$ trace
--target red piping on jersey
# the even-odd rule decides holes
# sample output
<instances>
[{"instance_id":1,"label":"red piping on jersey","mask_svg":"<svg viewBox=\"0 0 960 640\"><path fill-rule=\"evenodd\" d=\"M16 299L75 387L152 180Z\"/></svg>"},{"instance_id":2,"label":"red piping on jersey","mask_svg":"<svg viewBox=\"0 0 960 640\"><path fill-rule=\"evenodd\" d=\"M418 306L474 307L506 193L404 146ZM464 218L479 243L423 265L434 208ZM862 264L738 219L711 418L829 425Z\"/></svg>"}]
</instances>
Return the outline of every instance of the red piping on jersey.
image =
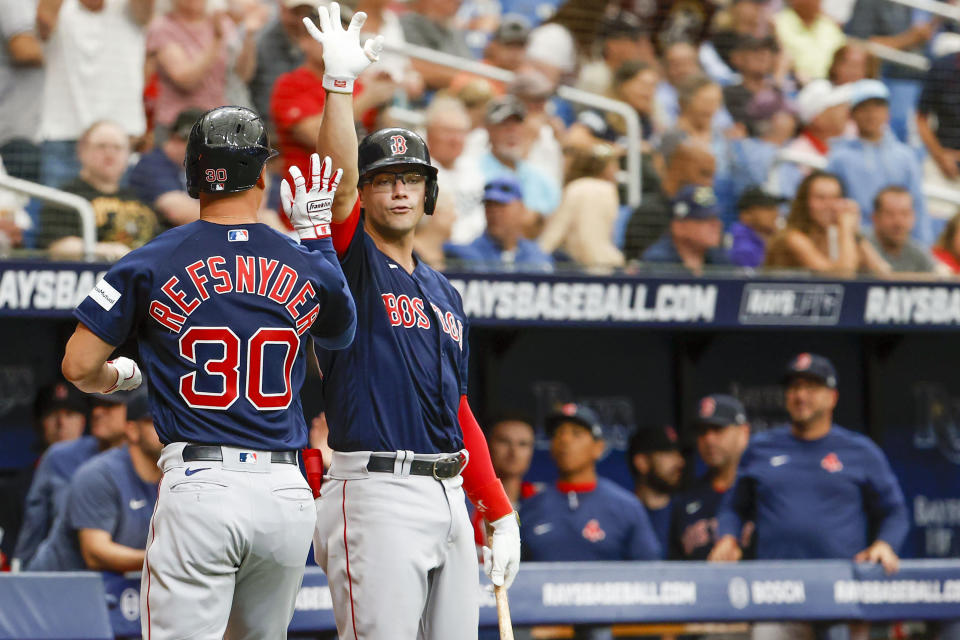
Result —
<instances>
[{"instance_id":1,"label":"red piping on jersey","mask_svg":"<svg viewBox=\"0 0 960 640\"><path fill-rule=\"evenodd\" d=\"M147 640L151 640L152 632L152 624L150 612L150 604L149 600L151 581L151 573L148 555L150 546L145 551L145 565L147 573L147 591L146 595L147 623L148 631ZM155 527L154 522L159 502L160 490L162 486L163 476L162 474L157 489L157 498L150 524L151 532L150 547L154 543L155 537Z\"/></svg>"},{"instance_id":2,"label":"red piping on jersey","mask_svg":"<svg viewBox=\"0 0 960 640\"><path fill-rule=\"evenodd\" d=\"M338 257L342 258L348 249L355 234L360 216L360 202L359 196L349 216L343 222L332 222L331 227L331 231L334 247L337 253Z\"/></svg>"},{"instance_id":3,"label":"red piping on jersey","mask_svg":"<svg viewBox=\"0 0 960 640\"><path fill-rule=\"evenodd\" d=\"M595 490L597 485L596 481L579 483L572 483L557 481L556 486L559 491L563 493L568 493L572 492L581 493L589 492Z\"/></svg>"},{"instance_id":4,"label":"red piping on jersey","mask_svg":"<svg viewBox=\"0 0 960 640\"><path fill-rule=\"evenodd\" d=\"M347 481L344 479L342 491L342 513L344 525L343 537L345 550L346 564L346 569L348 581L351 611L351 618L355 640L358 640L355 615L354 601L352 591L352 579L350 571L349 554L347 539L347 525L345 504L346 500L346 490Z\"/></svg>"}]
</instances>

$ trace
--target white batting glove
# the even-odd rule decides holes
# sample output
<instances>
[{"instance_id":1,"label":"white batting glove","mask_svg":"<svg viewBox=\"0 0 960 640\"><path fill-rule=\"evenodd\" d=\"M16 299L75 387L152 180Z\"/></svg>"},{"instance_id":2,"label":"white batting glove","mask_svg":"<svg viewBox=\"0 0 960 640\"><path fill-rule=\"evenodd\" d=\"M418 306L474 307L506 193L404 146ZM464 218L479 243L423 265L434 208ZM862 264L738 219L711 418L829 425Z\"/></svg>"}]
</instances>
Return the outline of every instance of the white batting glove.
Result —
<instances>
[{"instance_id":1,"label":"white batting glove","mask_svg":"<svg viewBox=\"0 0 960 640\"><path fill-rule=\"evenodd\" d=\"M383 35L370 39L361 47L359 38L361 29L368 16L363 12L357 12L353 16L347 30L343 29L340 17L340 5L336 2L331 2L329 7L318 6L320 28L308 18L302 19L308 32L314 39L323 45L323 54L324 68L323 87L328 91L351 94L355 79L369 64L378 60L383 46Z\"/></svg>"},{"instance_id":2,"label":"white batting glove","mask_svg":"<svg viewBox=\"0 0 960 640\"><path fill-rule=\"evenodd\" d=\"M120 357L113 360L107 361L106 364L115 370L118 375L117 380L113 386L103 392L104 394L108 394L118 391L126 391L135 389L141 385L142 381L142 375L138 365L134 360L124 357Z\"/></svg>"},{"instance_id":3,"label":"white batting glove","mask_svg":"<svg viewBox=\"0 0 960 640\"><path fill-rule=\"evenodd\" d=\"M306 190L306 181L297 166L291 166L289 172L295 188L295 197L287 178L281 182L281 206L302 240L312 240L329 237L331 233L332 207L335 192L339 184L343 171L339 169L331 175L332 161L328 155L321 164L318 154L313 153L310 158L311 180L310 190Z\"/></svg>"},{"instance_id":4,"label":"white batting glove","mask_svg":"<svg viewBox=\"0 0 960 640\"><path fill-rule=\"evenodd\" d=\"M489 547L483 546L484 570L494 585L509 588L512 584L519 570L521 552L519 526L516 511L511 513L489 524L493 529Z\"/></svg>"}]
</instances>

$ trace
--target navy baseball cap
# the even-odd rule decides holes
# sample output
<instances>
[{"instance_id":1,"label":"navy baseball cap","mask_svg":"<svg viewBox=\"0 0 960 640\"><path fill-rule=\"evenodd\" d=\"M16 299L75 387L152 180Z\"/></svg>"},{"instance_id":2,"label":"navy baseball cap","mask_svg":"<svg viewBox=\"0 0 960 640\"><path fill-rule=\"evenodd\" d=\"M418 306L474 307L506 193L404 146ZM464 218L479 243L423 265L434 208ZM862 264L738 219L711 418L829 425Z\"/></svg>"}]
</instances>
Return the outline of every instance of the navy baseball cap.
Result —
<instances>
[{"instance_id":1,"label":"navy baseball cap","mask_svg":"<svg viewBox=\"0 0 960 640\"><path fill-rule=\"evenodd\" d=\"M519 181L513 176L509 174L504 174L488 182L484 188L483 198L484 202L494 202L502 204L506 204L523 198L522 187Z\"/></svg>"},{"instance_id":2,"label":"navy baseball cap","mask_svg":"<svg viewBox=\"0 0 960 640\"><path fill-rule=\"evenodd\" d=\"M65 409L85 414L89 408L87 397L74 386L61 380L39 390L34 404L36 417L41 418L60 409Z\"/></svg>"},{"instance_id":3,"label":"navy baseball cap","mask_svg":"<svg viewBox=\"0 0 960 640\"><path fill-rule=\"evenodd\" d=\"M712 394L702 398L699 403L695 423L697 427L709 426L716 427L725 427L731 425L740 425L748 422L745 409L741 402L732 396L724 394Z\"/></svg>"},{"instance_id":4,"label":"navy baseball cap","mask_svg":"<svg viewBox=\"0 0 960 640\"><path fill-rule=\"evenodd\" d=\"M804 352L797 355L790 362L782 379L783 384L787 385L795 378L802 377L818 381L832 389L837 389L837 375L834 365L824 356Z\"/></svg>"},{"instance_id":5,"label":"navy baseball cap","mask_svg":"<svg viewBox=\"0 0 960 640\"><path fill-rule=\"evenodd\" d=\"M547 435L552 438L557 428L563 423L570 422L577 424L588 430L595 439L602 439L603 434L601 425L597 414L585 406L574 403L566 403L561 405L551 414L546 419L545 426Z\"/></svg>"},{"instance_id":6,"label":"navy baseball cap","mask_svg":"<svg viewBox=\"0 0 960 640\"><path fill-rule=\"evenodd\" d=\"M707 220L719 218L720 214L714 190L708 186L702 186L686 185L680 189L671 201L672 216L674 220Z\"/></svg>"},{"instance_id":7,"label":"navy baseball cap","mask_svg":"<svg viewBox=\"0 0 960 640\"><path fill-rule=\"evenodd\" d=\"M652 427L639 427L631 437L628 446L628 459L632 459L635 454L668 451L681 451L681 443L676 431L670 424Z\"/></svg>"}]
</instances>

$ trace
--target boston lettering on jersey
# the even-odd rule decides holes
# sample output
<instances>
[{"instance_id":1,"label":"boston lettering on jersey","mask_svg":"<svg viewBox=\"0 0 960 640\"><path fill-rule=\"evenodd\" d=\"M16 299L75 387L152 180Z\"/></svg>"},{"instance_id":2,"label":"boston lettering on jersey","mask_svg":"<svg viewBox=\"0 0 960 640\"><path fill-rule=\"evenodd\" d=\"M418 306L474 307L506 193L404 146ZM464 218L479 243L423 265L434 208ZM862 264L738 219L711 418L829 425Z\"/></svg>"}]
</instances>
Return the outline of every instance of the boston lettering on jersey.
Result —
<instances>
[{"instance_id":1,"label":"boston lettering on jersey","mask_svg":"<svg viewBox=\"0 0 960 640\"><path fill-rule=\"evenodd\" d=\"M418 328L430 331L432 325L430 318L425 311L424 303L422 298L402 294L385 293L381 294L391 327ZM443 331L457 344L461 351L463 347L463 323L455 317L452 311L444 311L435 304L431 303L431 307Z\"/></svg>"},{"instance_id":2,"label":"boston lettering on jersey","mask_svg":"<svg viewBox=\"0 0 960 640\"><path fill-rule=\"evenodd\" d=\"M212 256L204 260L198 260L184 267L184 278L171 276L160 288L167 301L151 300L148 311L150 316L163 326L176 333L180 332L188 317L213 296L235 292L252 294L264 297L284 307L291 318L296 321L296 334L301 335L313 324L319 313L319 304L315 301L316 291L311 281L303 281L295 269L275 259L236 255L230 261L222 256ZM308 301L313 304L304 308Z\"/></svg>"}]
</instances>

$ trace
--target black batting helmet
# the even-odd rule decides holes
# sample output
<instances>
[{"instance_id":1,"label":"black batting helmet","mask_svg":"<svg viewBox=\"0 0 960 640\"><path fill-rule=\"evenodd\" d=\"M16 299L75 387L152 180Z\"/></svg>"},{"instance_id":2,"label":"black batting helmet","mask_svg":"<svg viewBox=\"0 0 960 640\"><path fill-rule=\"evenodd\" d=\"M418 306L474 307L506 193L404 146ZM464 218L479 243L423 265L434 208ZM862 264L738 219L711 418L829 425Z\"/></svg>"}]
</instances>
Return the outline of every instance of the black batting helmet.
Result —
<instances>
[{"instance_id":1,"label":"black batting helmet","mask_svg":"<svg viewBox=\"0 0 960 640\"><path fill-rule=\"evenodd\" d=\"M438 194L437 177L437 169L431 164L429 152L423 139L415 132L401 128L385 128L367 135L360 143L358 153L359 174L361 181L369 175L389 167L400 165L410 165L424 170L427 176L424 210L428 216L434 212Z\"/></svg>"},{"instance_id":2,"label":"black batting helmet","mask_svg":"<svg viewBox=\"0 0 960 640\"><path fill-rule=\"evenodd\" d=\"M206 112L193 126L188 139L185 160L187 191L191 197L198 198L200 193L234 193L247 190L256 185L266 160L278 154L268 144L266 128L259 115L247 108L236 106L222 106Z\"/></svg>"}]
</instances>

